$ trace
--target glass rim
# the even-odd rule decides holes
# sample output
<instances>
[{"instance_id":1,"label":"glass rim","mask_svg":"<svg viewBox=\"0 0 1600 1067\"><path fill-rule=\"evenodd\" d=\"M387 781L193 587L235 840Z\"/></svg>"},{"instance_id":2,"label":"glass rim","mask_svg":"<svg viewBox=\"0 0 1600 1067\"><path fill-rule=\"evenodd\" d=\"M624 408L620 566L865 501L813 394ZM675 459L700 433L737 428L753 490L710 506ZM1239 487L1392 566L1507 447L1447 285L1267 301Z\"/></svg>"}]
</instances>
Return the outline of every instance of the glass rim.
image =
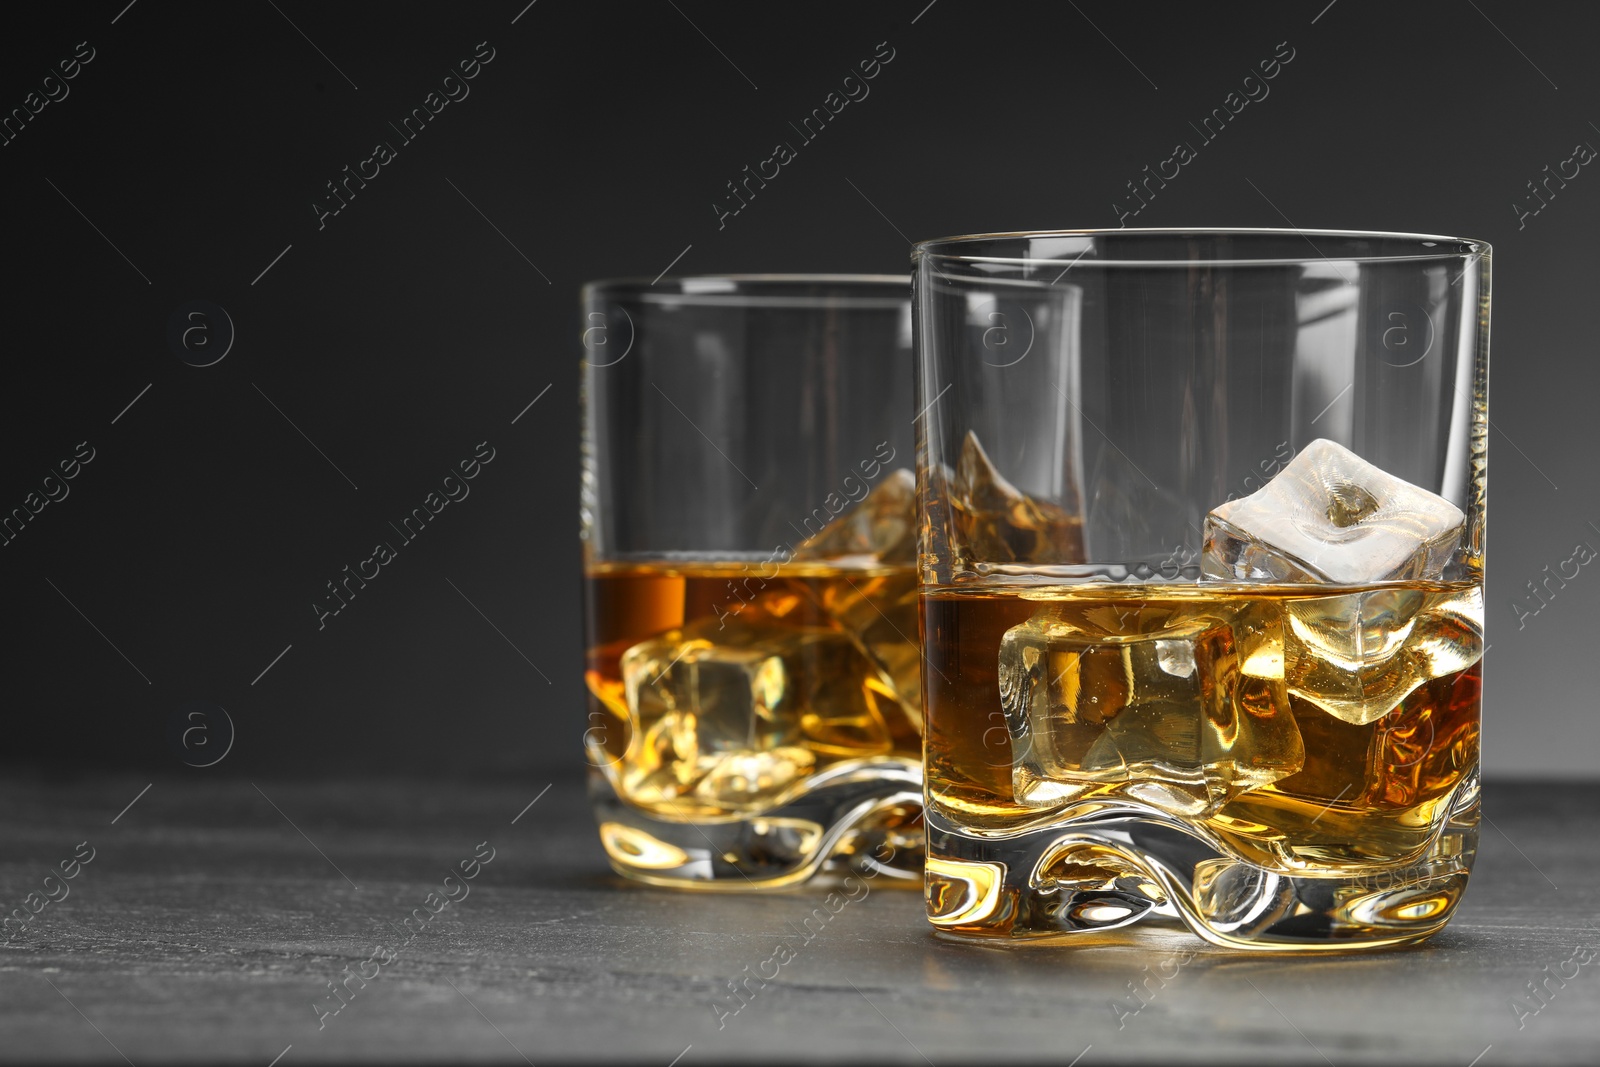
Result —
<instances>
[{"instance_id":1,"label":"glass rim","mask_svg":"<svg viewBox=\"0 0 1600 1067\"><path fill-rule=\"evenodd\" d=\"M958 263L1022 265L1060 265L1063 259L1016 255L972 255L950 250L982 242L1007 242L1020 246L1035 239L1079 237L1093 239L1117 236L1182 238L1305 239L1312 249L1306 256L1262 256L1134 258L1087 258L1082 267L1176 267L1292 266L1323 262L1388 263L1426 260L1491 259L1491 243L1478 239L1406 232L1268 227L1247 228L1217 227L1128 227L1008 231L957 235L915 242L910 253L913 265L924 257ZM1412 245L1410 250L1352 255L1327 254L1316 248L1313 238L1401 242Z\"/></svg>"},{"instance_id":2,"label":"glass rim","mask_svg":"<svg viewBox=\"0 0 1600 1067\"><path fill-rule=\"evenodd\" d=\"M665 298L674 302L710 298L711 302L735 302L746 297L782 295L798 289L836 286L839 294L825 297L829 302L850 301L852 289L871 294L873 300L884 300L884 291L892 288L903 291L903 300L910 302L911 275L851 273L709 273L688 275L664 275L652 280L637 275L589 280L580 287L580 298L586 302L597 297Z\"/></svg>"}]
</instances>

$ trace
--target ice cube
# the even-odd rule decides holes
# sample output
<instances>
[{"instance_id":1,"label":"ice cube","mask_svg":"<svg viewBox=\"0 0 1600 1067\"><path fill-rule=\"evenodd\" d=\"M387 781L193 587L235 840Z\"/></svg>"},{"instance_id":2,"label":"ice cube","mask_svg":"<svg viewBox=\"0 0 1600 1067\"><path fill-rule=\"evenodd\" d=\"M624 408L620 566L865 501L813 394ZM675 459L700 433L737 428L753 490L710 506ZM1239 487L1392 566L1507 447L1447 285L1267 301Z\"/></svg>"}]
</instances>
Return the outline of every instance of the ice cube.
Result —
<instances>
[{"instance_id":1,"label":"ice cube","mask_svg":"<svg viewBox=\"0 0 1600 1067\"><path fill-rule=\"evenodd\" d=\"M1343 595L1290 600L1285 605L1285 676L1289 691L1348 723L1364 726L1386 716L1423 683L1468 668L1482 656L1482 593L1404 589L1384 589Z\"/></svg>"},{"instance_id":2,"label":"ice cube","mask_svg":"<svg viewBox=\"0 0 1600 1067\"><path fill-rule=\"evenodd\" d=\"M1034 499L1011 484L994 465L976 436L970 429L964 438L961 456L949 488L957 555L961 562L1062 564L1083 562L1083 538L1081 518L1050 502Z\"/></svg>"},{"instance_id":3,"label":"ice cube","mask_svg":"<svg viewBox=\"0 0 1600 1067\"><path fill-rule=\"evenodd\" d=\"M817 598L826 613L876 666L913 728L921 732L921 650L918 638L917 575L911 568L886 573L866 571L856 574L844 571L819 584Z\"/></svg>"},{"instance_id":4,"label":"ice cube","mask_svg":"<svg viewBox=\"0 0 1600 1067\"><path fill-rule=\"evenodd\" d=\"M1289 710L1283 672L1281 612L1265 601L1131 601L1123 602L1056 602L1005 633L999 652L999 689L1013 743L1013 789L1019 803L1042 808L1110 792L1132 797L1181 815L1209 814L1235 795L1297 773L1305 757L1299 733Z\"/></svg>"},{"instance_id":5,"label":"ice cube","mask_svg":"<svg viewBox=\"0 0 1600 1067\"><path fill-rule=\"evenodd\" d=\"M911 724L920 729L920 649L917 643L916 573L908 567L916 560L917 521L915 474L903 468L892 471L863 499L795 548L794 560L860 561L861 571L841 570L807 587L825 612L878 668ZM873 564L899 566L893 570L874 569Z\"/></svg>"},{"instance_id":6,"label":"ice cube","mask_svg":"<svg viewBox=\"0 0 1600 1067\"><path fill-rule=\"evenodd\" d=\"M840 557L869 556L879 563L914 563L916 556L917 511L915 474L901 467L891 472L870 492L854 506L844 511L817 533L796 546L794 559L836 559Z\"/></svg>"},{"instance_id":7,"label":"ice cube","mask_svg":"<svg viewBox=\"0 0 1600 1067\"><path fill-rule=\"evenodd\" d=\"M1206 578L1354 584L1395 580L1440 578L1455 553L1465 521L1461 510L1443 498L1386 473L1335 442L1321 439L1312 442L1257 493L1216 506L1205 520L1202 570Z\"/></svg>"},{"instance_id":8,"label":"ice cube","mask_svg":"<svg viewBox=\"0 0 1600 1067\"><path fill-rule=\"evenodd\" d=\"M627 798L648 807L700 807L725 812L755 811L771 805L820 765L837 759L889 753L892 743L884 712L894 710L878 670L844 634L830 628L707 619L632 646L621 658L624 689L634 741L622 761L621 780Z\"/></svg>"}]
</instances>

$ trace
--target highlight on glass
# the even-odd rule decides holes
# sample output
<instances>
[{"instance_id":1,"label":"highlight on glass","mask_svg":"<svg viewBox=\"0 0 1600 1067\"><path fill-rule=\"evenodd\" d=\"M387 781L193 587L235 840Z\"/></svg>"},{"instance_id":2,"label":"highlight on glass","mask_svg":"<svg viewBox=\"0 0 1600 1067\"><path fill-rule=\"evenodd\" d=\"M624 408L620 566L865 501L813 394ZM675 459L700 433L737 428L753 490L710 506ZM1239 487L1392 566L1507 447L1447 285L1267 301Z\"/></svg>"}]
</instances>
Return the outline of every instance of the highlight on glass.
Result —
<instances>
[{"instance_id":1,"label":"highlight on glass","mask_svg":"<svg viewBox=\"0 0 1600 1067\"><path fill-rule=\"evenodd\" d=\"M916 625L914 420L909 281L906 277L773 275L595 282L583 289L583 402L582 533L585 556L588 720L584 735L592 802L603 845L615 870L645 882L704 889L780 888L823 874L869 876L916 886L922 861L919 659Z\"/></svg>"},{"instance_id":2,"label":"highlight on glass","mask_svg":"<svg viewBox=\"0 0 1600 1067\"><path fill-rule=\"evenodd\" d=\"M928 918L945 934L998 938L1080 937L1136 923L1181 922L1207 942L1244 949L1349 949L1419 941L1447 923L1466 886L1478 839L1490 248L1480 241L1403 234L1256 230L1117 230L980 235L925 242L913 250L919 389L920 606L924 653Z\"/></svg>"}]
</instances>

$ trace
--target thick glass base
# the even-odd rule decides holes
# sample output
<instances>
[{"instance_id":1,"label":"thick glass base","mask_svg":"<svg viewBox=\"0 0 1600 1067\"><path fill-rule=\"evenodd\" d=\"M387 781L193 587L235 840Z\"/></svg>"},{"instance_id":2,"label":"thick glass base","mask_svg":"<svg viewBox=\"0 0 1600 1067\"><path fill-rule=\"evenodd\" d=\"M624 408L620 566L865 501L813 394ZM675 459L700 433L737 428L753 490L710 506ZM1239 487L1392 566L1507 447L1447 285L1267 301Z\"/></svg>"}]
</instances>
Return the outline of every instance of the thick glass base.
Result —
<instances>
[{"instance_id":1,"label":"thick glass base","mask_svg":"<svg viewBox=\"0 0 1600 1067\"><path fill-rule=\"evenodd\" d=\"M918 761L884 757L838 764L810 778L803 794L759 815L710 819L669 819L623 801L603 772L590 766L589 793L603 845L614 869L624 876L655 885L713 891L780 890L815 878L863 873L914 886L923 872L922 767Z\"/></svg>"},{"instance_id":2,"label":"thick glass base","mask_svg":"<svg viewBox=\"0 0 1600 1067\"><path fill-rule=\"evenodd\" d=\"M1412 943L1444 927L1464 893L1478 840L1479 787L1476 771L1460 784L1434 837L1418 858L1405 863L1332 873L1276 872L1227 854L1219 841L1207 839L1196 827L1150 807L1124 802L1086 804L1044 826L979 836L956 827L933 805L927 815L929 856L924 884L930 920L941 933L985 938L1032 939L1079 935L1123 927L1153 915L1175 916L1206 941L1229 948L1265 951L1345 951Z\"/></svg>"}]
</instances>

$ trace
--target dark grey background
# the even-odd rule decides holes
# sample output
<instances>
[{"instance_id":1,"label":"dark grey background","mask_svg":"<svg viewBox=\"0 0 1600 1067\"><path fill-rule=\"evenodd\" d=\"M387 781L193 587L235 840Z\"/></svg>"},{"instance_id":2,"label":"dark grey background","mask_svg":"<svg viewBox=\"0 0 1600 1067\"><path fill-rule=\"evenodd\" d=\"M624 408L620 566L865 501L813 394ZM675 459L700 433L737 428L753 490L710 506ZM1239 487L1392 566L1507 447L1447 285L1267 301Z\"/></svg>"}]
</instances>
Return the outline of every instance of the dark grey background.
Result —
<instances>
[{"instance_id":1,"label":"dark grey background","mask_svg":"<svg viewBox=\"0 0 1600 1067\"><path fill-rule=\"evenodd\" d=\"M0 554L6 737L0 756L14 766L349 778L394 772L514 774L581 760L582 705L577 530L577 286L595 276L741 271L904 271L909 240L986 229L1115 226L1124 183L1161 159L1284 41L1296 58L1131 224L1378 228L1468 235L1496 245L1487 767L1491 773L1590 774L1600 739L1589 683L1600 578L1585 568L1534 615L1526 584L1600 538L1593 409L1600 373L1591 357L1600 176L1587 168L1521 226L1512 204L1580 142L1600 145L1593 8L1521 3L1007 4L912 0L876 4L536 3L381 5L109 3L7 14L0 50L0 109L10 111L84 40L96 56L0 153L6 314L0 512L9 512L85 439L96 457ZM485 439L497 457L401 556L320 632L312 602ZM431 90L484 40L496 57L343 211L319 228L311 203ZM747 208L719 229L713 202L885 40L895 59ZM222 306L238 332L228 357L208 368L185 365L167 344L169 317L195 298ZM191 700L226 707L238 738L213 769L186 771L169 735Z\"/></svg>"}]
</instances>

